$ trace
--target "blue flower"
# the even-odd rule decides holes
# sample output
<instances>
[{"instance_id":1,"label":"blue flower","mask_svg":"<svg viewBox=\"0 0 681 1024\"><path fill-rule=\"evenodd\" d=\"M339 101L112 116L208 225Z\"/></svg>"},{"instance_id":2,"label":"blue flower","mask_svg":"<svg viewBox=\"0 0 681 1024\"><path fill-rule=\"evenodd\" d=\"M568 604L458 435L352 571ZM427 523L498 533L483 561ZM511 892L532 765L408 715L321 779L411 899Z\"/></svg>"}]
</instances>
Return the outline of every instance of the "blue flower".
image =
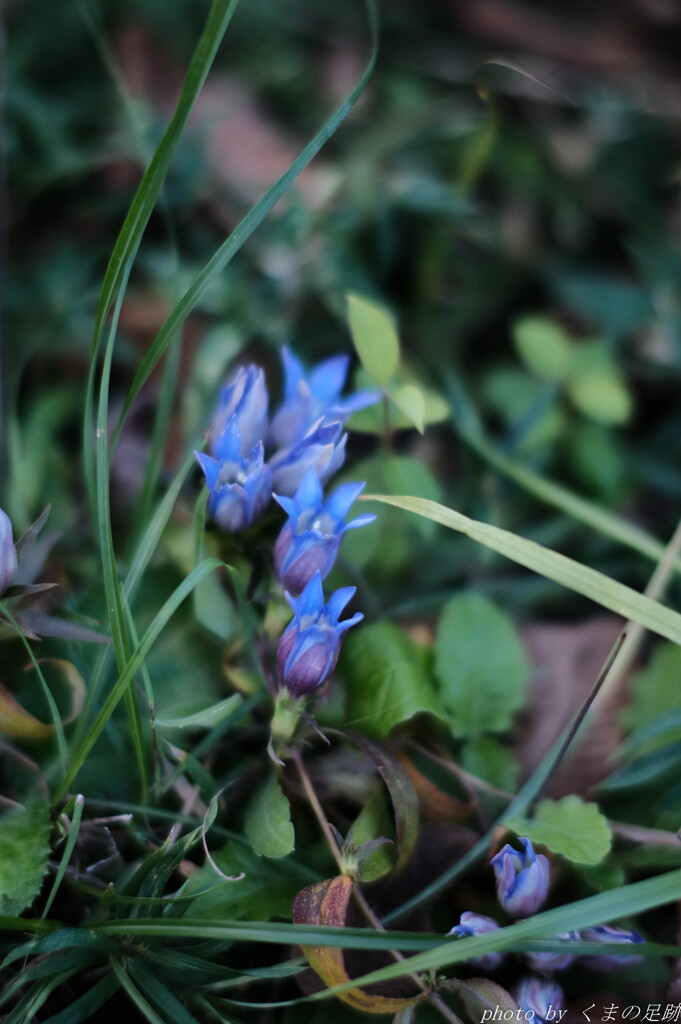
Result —
<instances>
[{"instance_id":1,"label":"blue flower","mask_svg":"<svg viewBox=\"0 0 681 1024\"><path fill-rule=\"evenodd\" d=\"M4 593L12 583L17 569L17 557L16 550L13 540L12 524L6 513L0 508L0 596Z\"/></svg>"},{"instance_id":2,"label":"blue flower","mask_svg":"<svg viewBox=\"0 0 681 1024\"><path fill-rule=\"evenodd\" d=\"M582 940L596 942L630 944L639 944L644 941L642 936L635 930L627 930L608 925L602 925L582 930L579 934ZM620 954L605 954L601 956L593 956L585 957L583 962L587 967L598 970L610 970L622 966L633 966L641 961L641 955L629 953Z\"/></svg>"},{"instance_id":3,"label":"blue flower","mask_svg":"<svg viewBox=\"0 0 681 1024\"><path fill-rule=\"evenodd\" d=\"M290 447L276 452L269 462L272 473L274 491L278 494L287 497L293 497L300 486L308 468L312 468L321 483L325 483L344 463L347 434L342 433L342 424L338 421L326 424L320 418L306 434Z\"/></svg>"},{"instance_id":4,"label":"blue flower","mask_svg":"<svg viewBox=\"0 0 681 1024\"><path fill-rule=\"evenodd\" d=\"M241 454L248 455L259 442L264 442L267 432L268 395L262 370L253 365L241 367L221 392L217 411L209 433L212 454L218 459L223 459L222 449L225 442L225 435L235 416L240 435L242 448Z\"/></svg>"},{"instance_id":5,"label":"blue flower","mask_svg":"<svg viewBox=\"0 0 681 1024\"><path fill-rule=\"evenodd\" d=\"M525 977L513 991L513 995L521 1010L528 1012L533 1010L536 1019L543 1022L556 1019L555 1011L564 1009L564 994L560 986L555 982L534 977Z\"/></svg>"},{"instance_id":6,"label":"blue flower","mask_svg":"<svg viewBox=\"0 0 681 1024\"><path fill-rule=\"evenodd\" d=\"M320 573L316 572L297 600L286 592L286 599L294 613L294 618L280 639L277 652L277 671L280 685L285 688L295 697L302 697L314 691L324 683L334 668L338 659L343 636L348 629L362 620L363 615L359 612L342 622L338 621L341 613L355 593L356 587L343 588L335 591L325 605Z\"/></svg>"},{"instance_id":7,"label":"blue flower","mask_svg":"<svg viewBox=\"0 0 681 1024\"><path fill-rule=\"evenodd\" d=\"M449 931L447 935L462 938L488 933L499 929L498 923L491 918L483 915L468 911L461 914L460 923ZM494 950L479 957L472 958L467 961L471 966L476 966L484 970L493 970L499 966L504 957L503 953Z\"/></svg>"},{"instance_id":8,"label":"blue flower","mask_svg":"<svg viewBox=\"0 0 681 1024\"><path fill-rule=\"evenodd\" d=\"M272 476L270 468L264 461L264 446L262 440L253 447L247 459L242 454L242 443L237 415L234 416L219 438L219 460L200 452L194 452L203 470L210 493L208 508L209 515L225 530L235 532L248 527L263 513L270 501L272 490Z\"/></svg>"},{"instance_id":9,"label":"blue flower","mask_svg":"<svg viewBox=\"0 0 681 1024\"><path fill-rule=\"evenodd\" d=\"M544 855L535 855L531 841L527 838L519 838L524 848L524 853L520 853L507 843L490 861L495 873L497 898L505 911L515 917L528 917L535 913L546 899L549 881L549 863Z\"/></svg>"},{"instance_id":10,"label":"blue flower","mask_svg":"<svg viewBox=\"0 0 681 1024\"><path fill-rule=\"evenodd\" d=\"M559 951L554 952L543 952L527 953L527 960L532 969L539 973L548 974L554 971L563 969L568 966L575 958L575 954ZM561 933L555 936L556 940L571 941L579 940L580 936L577 931L571 931L567 933Z\"/></svg>"},{"instance_id":11,"label":"blue flower","mask_svg":"<svg viewBox=\"0 0 681 1024\"><path fill-rule=\"evenodd\" d=\"M307 471L293 499L273 494L275 499L290 516L277 539L274 552L274 567L277 576L291 593L299 594L318 570L323 581L333 566L343 536L346 531L368 524L377 517L368 512L346 524L344 518L364 487L365 483L350 483L338 487L324 503L323 488L311 466Z\"/></svg>"},{"instance_id":12,"label":"blue flower","mask_svg":"<svg viewBox=\"0 0 681 1024\"><path fill-rule=\"evenodd\" d=\"M381 398L379 391L362 391L344 398L340 397L347 375L350 359L346 356L333 357L322 362L306 376L303 365L287 348L283 346L282 357L284 372L284 401L274 417L270 427L269 439L275 446L290 447L320 419L326 422L336 421L342 424L353 412L373 404Z\"/></svg>"}]
</instances>

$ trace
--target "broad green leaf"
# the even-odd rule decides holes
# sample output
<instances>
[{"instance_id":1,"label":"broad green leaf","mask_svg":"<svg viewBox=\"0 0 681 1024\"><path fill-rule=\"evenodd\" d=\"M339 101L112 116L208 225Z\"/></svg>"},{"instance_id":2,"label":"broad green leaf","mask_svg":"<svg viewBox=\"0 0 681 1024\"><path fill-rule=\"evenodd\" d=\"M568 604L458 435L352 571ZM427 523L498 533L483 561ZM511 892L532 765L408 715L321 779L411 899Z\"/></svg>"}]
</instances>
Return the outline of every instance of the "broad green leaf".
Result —
<instances>
[{"instance_id":1,"label":"broad green leaf","mask_svg":"<svg viewBox=\"0 0 681 1024\"><path fill-rule=\"evenodd\" d=\"M558 324L546 318L530 316L523 318L515 323L513 329L513 341L524 363L536 376L551 382L560 382L566 379L572 355L572 344L565 332Z\"/></svg>"},{"instance_id":2,"label":"broad green leaf","mask_svg":"<svg viewBox=\"0 0 681 1024\"><path fill-rule=\"evenodd\" d=\"M348 636L344 645L341 664L348 690L348 725L377 738L385 738L394 726L408 720L418 713L429 712L441 718L444 714L432 685L425 658L415 643L395 623L381 622L363 628Z\"/></svg>"},{"instance_id":3,"label":"broad green leaf","mask_svg":"<svg viewBox=\"0 0 681 1024\"><path fill-rule=\"evenodd\" d=\"M569 795L558 801L544 800L538 804L534 818L530 820L517 816L507 819L504 824L519 835L527 836L534 844L541 844L575 862L583 864L597 864L608 854L612 841L612 834L606 818L600 813L597 804L583 802L577 795Z\"/></svg>"},{"instance_id":4,"label":"broad green leaf","mask_svg":"<svg viewBox=\"0 0 681 1024\"><path fill-rule=\"evenodd\" d=\"M289 917L292 900L300 888L311 877L307 871L298 870L289 862L258 856L245 844L230 841L212 856L219 869L229 877L244 875L238 882L220 881L211 865L207 864L194 874L183 888L182 896L195 895L190 911L192 917L216 920L266 920L272 917Z\"/></svg>"},{"instance_id":5,"label":"broad green leaf","mask_svg":"<svg viewBox=\"0 0 681 1024\"><path fill-rule=\"evenodd\" d=\"M384 309L372 301L355 294L349 294L347 298L349 322L354 344L363 365L374 380L381 386L386 386L398 368L400 353L399 341L393 320Z\"/></svg>"},{"instance_id":6,"label":"broad green leaf","mask_svg":"<svg viewBox=\"0 0 681 1024\"><path fill-rule=\"evenodd\" d=\"M424 433L425 423L425 415L426 409L424 396L418 387L413 384L406 384L393 391L388 392L391 399L402 413L416 428L420 433Z\"/></svg>"},{"instance_id":7,"label":"broad green leaf","mask_svg":"<svg viewBox=\"0 0 681 1024\"><path fill-rule=\"evenodd\" d=\"M280 788L275 776L271 775L267 782L256 792L248 808L245 824L245 830L254 852L259 856L275 858L287 856L294 849L295 841L294 827L290 819L290 808L288 800Z\"/></svg>"},{"instance_id":8,"label":"broad green leaf","mask_svg":"<svg viewBox=\"0 0 681 1024\"><path fill-rule=\"evenodd\" d=\"M440 684L441 703L449 713L453 733L458 736L478 736L485 732L500 732L509 728L515 711L522 705L528 670L523 647L508 616L485 597L474 594L467 594L453 599L447 603L439 623L435 648L435 671Z\"/></svg>"},{"instance_id":9,"label":"broad green leaf","mask_svg":"<svg viewBox=\"0 0 681 1024\"><path fill-rule=\"evenodd\" d=\"M352 430L372 434L383 435L387 429L391 431L414 428L414 421L398 408L398 396L405 387L410 385L417 389L423 400L423 426L444 422L450 415L449 404L439 392L423 384L420 380L416 381L403 369L398 368L393 380L390 397L394 400L390 403L378 403L354 413L347 426ZM357 369L354 379L354 390L371 388L374 382L365 369L361 366Z\"/></svg>"},{"instance_id":10,"label":"broad green leaf","mask_svg":"<svg viewBox=\"0 0 681 1024\"><path fill-rule=\"evenodd\" d=\"M196 619L203 627L223 641L227 642L233 637L238 626L235 608L216 575L211 575L202 580L196 588L193 596Z\"/></svg>"},{"instance_id":11,"label":"broad green leaf","mask_svg":"<svg viewBox=\"0 0 681 1024\"><path fill-rule=\"evenodd\" d=\"M410 496L392 496L369 494L366 499L385 503L425 517L463 534L523 566L576 592L617 614L637 622L654 632L681 645L681 615L674 611L595 570L541 545L506 530L474 520L437 503Z\"/></svg>"},{"instance_id":12,"label":"broad green leaf","mask_svg":"<svg viewBox=\"0 0 681 1024\"><path fill-rule=\"evenodd\" d=\"M508 792L515 792L518 776L518 765L514 760L509 748L503 745L493 737L481 736L469 740L464 746L461 757L461 764L465 771L499 789Z\"/></svg>"},{"instance_id":13,"label":"broad green leaf","mask_svg":"<svg viewBox=\"0 0 681 1024\"><path fill-rule=\"evenodd\" d=\"M604 342L582 343L576 350L572 360L567 388L573 403L583 414L600 423L615 425L627 423L631 417L633 410L633 399Z\"/></svg>"},{"instance_id":14,"label":"broad green leaf","mask_svg":"<svg viewBox=\"0 0 681 1024\"><path fill-rule=\"evenodd\" d=\"M648 724L660 716L681 708L681 648L675 644L666 643L657 646L647 667L635 674L630 683L630 704L621 712L620 720L627 729L637 729Z\"/></svg>"},{"instance_id":15,"label":"broad green leaf","mask_svg":"<svg viewBox=\"0 0 681 1024\"><path fill-rule=\"evenodd\" d=\"M46 804L37 802L25 808L14 810L0 817L0 914L9 916L20 914L33 903L40 890L48 866L50 822Z\"/></svg>"}]
</instances>

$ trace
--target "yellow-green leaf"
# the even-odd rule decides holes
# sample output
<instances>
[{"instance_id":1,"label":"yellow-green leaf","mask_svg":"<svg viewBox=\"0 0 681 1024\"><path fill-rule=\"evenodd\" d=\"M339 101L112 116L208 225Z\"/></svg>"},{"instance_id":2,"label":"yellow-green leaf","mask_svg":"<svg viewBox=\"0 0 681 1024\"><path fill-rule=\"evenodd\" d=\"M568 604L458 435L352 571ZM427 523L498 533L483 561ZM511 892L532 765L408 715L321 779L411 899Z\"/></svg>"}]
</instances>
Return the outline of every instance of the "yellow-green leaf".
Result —
<instances>
[{"instance_id":1,"label":"yellow-green leaf","mask_svg":"<svg viewBox=\"0 0 681 1024\"><path fill-rule=\"evenodd\" d=\"M256 792L248 808L245 824L245 829L253 850L257 855L277 858L285 856L293 851L295 844L294 827L290 819L290 806L288 800L280 788L275 776L271 775L267 782Z\"/></svg>"},{"instance_id":2,"label":"yellow-green leaf","mask_svg":"<svg viewBox=\"0 0 681 1024\"><path fill-rule=\"evenodd\" d=\"M347 295L349 322L354 344L363 365L374 380L382 386L386 386L396 371L399 363L400 351L399 339L392 319L384 308L367 299L355 294Z\"/></svg>"},{"instance_id":3,"label":"yellow-green leaf","mask_svg":"<svg viewBox=\"0 0 681 1024\"><path fill-rule=\"evenodd\" d=\"M586 803L574 794L557 801L545 800L538 804L533 820L512 816L503 823L518 834L528 837L534 844L541 844L575 862L583 864L595 864L601 861L609 852L612 841L612 835L608 822L595 803Z\"/></svg>"}]
</instances>

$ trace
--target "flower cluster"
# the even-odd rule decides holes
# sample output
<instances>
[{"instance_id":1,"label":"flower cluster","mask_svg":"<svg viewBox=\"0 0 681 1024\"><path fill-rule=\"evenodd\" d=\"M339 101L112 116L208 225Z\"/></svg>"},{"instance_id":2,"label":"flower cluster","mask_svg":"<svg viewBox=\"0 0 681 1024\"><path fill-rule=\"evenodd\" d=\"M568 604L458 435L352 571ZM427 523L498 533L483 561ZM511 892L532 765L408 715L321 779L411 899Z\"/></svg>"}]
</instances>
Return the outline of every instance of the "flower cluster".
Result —
<instances>
[{"instance_id":1,"label":"flower cluster","mask_svg":"<svg viewBox=\"0 0 681 1024\"><path fill-rule=\"evenodd\" d=\"M354 587L336 590L325 603L322 581L332 569L345 532L370 523L376 516L366 513L346 524L346 516L365 485L361 482L338 486L325 500L323 485L343 464L347 437L342 426L351 413L378 401L379 393L365 391L341 398L350 361L344 355L324 361L306 375L301 362L287 350L283 348L284 398L281 406L269 423L268 396L263 371L254 366L241 368L221 392L218 410L208 435L210 454L196 453L209 489L208 514L226 531L240 531L259 519L273 497L289 516L274 547L274 568L294 616L278 643L277 672L279 689L298 701L322 686L336 665L344 633L363 618L360 612L340 622L340 615L356 591ZM274 449L266 460L266 448Z\"/></svg>"},{"instance_id":2,"label":"flower cluster","mask_svg":"<svg viewBox=\"0 0 681 1024\"><path fill-rule=\"evenodd\" d=\"M489 861L494 871L497 897L501 906L511 917L520 918L528 917L537 912L546 900L550 879L549 861L543 854L536 854L530 839L521 836L522 853L507 844ZM575 954L563 950L555 952L535 952L526 954L529 965L537 973L524 978L513 992L521 1011L533 1011L535 1020L544 1021L552 1018L549 1012L562 1009L564 996L560 987L550 975L569 966L576 958ZM602 925L588 929L559 934L556 938L563 941L585 941L611 943L640 944L643 940L639 933L607 925ZM463 938L489 933L498 929L500 925L491 917L467 911L461 914L460 923L451 929L448 935ZM635 953L582 957L582 964L597 970L606 970L637 962L640 958ZM504 954L493 951L468 961L472 965L489 970L497 968L504 958Z\"/></svg>"},{"instance_id":3,"label":"flower cluster","mask_svg":"<svg viewBox=\"0 0 681 1024\"><path fill-rule=\"evenodd\" d=\"M283 349L284 401L270 423L268 416L269 399L263 371L253 365L241 368L222 390L217 411L208 435L210 454L196 453L209 489L209 514L223 529L233 532L245 529L257 520L269 505L273 492L282 497L294 497L301 486L308 470L312 470L320 484L324 483L343 465L347 435L343 431L343 423L353 412L378 401L378 393L365 391L343 398L341 394L347 375L349 362L346 356L335 357L322 362L306 376L303 366L288 350ZM266 448L272 450L269 459L265 458Z\"/></svg>"}]
</instances>

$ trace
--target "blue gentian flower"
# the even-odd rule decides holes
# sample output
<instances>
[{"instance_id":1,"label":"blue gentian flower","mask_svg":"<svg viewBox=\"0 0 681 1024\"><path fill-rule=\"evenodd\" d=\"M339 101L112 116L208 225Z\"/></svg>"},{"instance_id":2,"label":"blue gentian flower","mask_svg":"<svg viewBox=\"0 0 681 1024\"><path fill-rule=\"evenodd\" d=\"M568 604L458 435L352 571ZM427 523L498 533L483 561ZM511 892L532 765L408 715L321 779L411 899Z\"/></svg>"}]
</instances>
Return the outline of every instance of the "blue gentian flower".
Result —
<instances>
[{"instance_id":1,"label":"blue gentian flower","mask_svg":"<svg viewBox=\"0 0 681 1024\"><path fill-rule=\"evenodd\" d=\"M274 552L274 566L277 577L292 594L299 594L318 570L323 581L333 566L343 536L346 531L368 524L377 517L368 512L346 524L344 518L364 487L365 483L350 483L338 487L325 502L323 498L323 488L311 466L307 471L293 499L274 494L274 498L288 514L289 518L277 540Z\"/></svg>"},{"instance_id":2,"label":"blue gentian flower","mask_svg":"<svg viewBox=\"0 0 681 1024\"><path fill-rule=\"evenodd\" d=\"M283 346L282 357L284 372L284 401L274 417L270 427L269 439L275 446L290 447L307 432L320 418L325 423L334 421L342 423L354 412L373 404L381 398L380 391L362 391L344 398L340 397L348 373L349 358L343 355L324 360L306 376L304 366L287 348Z\"/></svg>"},{"instance_id":3,"label":"blue gentian flower","mask_svg":"<svg viewBox=\"0 0 681 1024\"><path fill-rule=\"evenodd\" d=\"M320 573L316 572L298 599L286 592L286 599L294 613L294 618L280 639L277 652L277 669L280 685L285 688L295 697L302 697L314 691L324 683L336 665L340 651L343 636L348 629L363 619L362 613L356 613L350 618L339 623L339 616L355 593L356 587L342 588L334 592L325 605Z\"/></svg>"},{"instance_id":4,"label":"blue gentian flower","mask_svg":"<svg viewBox=\"0 0 681 1024\"><path fill-rule=\"evenodd\" d=\"M241 367L223 389L221 393L217 411L209 433L212 455L221 460L221 440L235 416L242 443L242 454L248 456L254 447L260 442L265 442L268 426L268 397L263 370L253 365Z\"/></svg>"},{"instance_id":5,"label":"blue gentian flower","mask_svg":"<svg viewBox=\"0 0 681 1024\"><path fill-rule=\"evenodd\" d=\"M543 854L536 855L531 842L528 838L519 838L524 848L524 853L520 853L507 843L490 861L495 873L497 898L505 911L515 917L528 917L535 913L546 899L549 881L549 862Z\"/></svg>"},{"instance_id":6,"label":"blue gentian flower","mask_svg":"<svg viewBox=\"0 0 681 1024\"><path fill-rule=\"evenodd\" d=\"M639 944L645 941L637 930L627 930L608 925L602 925L582 930L578 935L585 941L592 941L608 943ZM623 966L633 966L641 961L641 955L632 953L623 953L621 954L605 954L601 956L591 956L582 958L584 965L595 970L611 970Z\"/></svg>"},{"instance_id":7,"label":"blue gentian flower","mask_svg":"<svg viewBox=\"0 0 681 1024\"><path fill-rule=\"evenodd\" d=\"M12 583L17 570L17 554L13 539L12 523L6 513L0 508L0 596L4 593Z\"/></svg>"},{"instance_id":8,"label":"blue gentian flower","mask_svg":"<svg viewBox=\"0 0 681 1024\"><path fill-rule=\"evenodd\" d=\"M270 502L272 490L272 476L270 468L264 461L264 446L262 440L253 447L247 459L242 454L242 441L237 416L235 415L220 436L218 444L214 449L220 458L215 459L205 453L194 452L203 470L210 493L208 508L209 515L225 530L234 532L244 529L258 519Z\"/></svg>"},{"instance_id":9,"label":"blue gentian flower","mask_svg":"<svg viewBox=\"0 0 681 1024\"><path fill-rule=\"evenodd\" d=\"M528 1012L533 1011L535 1020L544 1021L557 1019L554 1011L564 1009L564 994L561 988L556 982L534 977L525 977L513 991L513 995L521 1010Z\"/></svg>"},{"instance_id":10,"label":"blue gentian flower","mask_svg":"<svg viewBox=\"0 0 681 1024\"><path fill-rule=\"evenodd\" d=\"M543 952L527 953L527 959L529 964L533 970L543 974L549 974L557 970L561 970L567 967L575 958L575 954L557 951L555 952ZM555 936L557 940L570 941L579 940L580 936L577 931L573 931L566 933L562 933Z\"/></svg>"},{"instance_id":11,"label":"blue gentian flower","mask_svg":"<svg viewBox=\"0 0 681 1024\"><path fill-rule=\"evenodd\" d=\"M466 911L460 915L460 923L449 931L447 935L462 938L488 933L499 929L498 923L488 916ZM493 970L499 966L504 958L504 954L494 950L479 957L469 959L466 963L484 970Z\"/></svg>"},{"instance_id":12,"label":"blue gentian flower","mask_svg":"<svg viewBox=\"0 0 681 1024\"><path fill-rule=\"evenodd\" d=\"M274 491L281 496L292 497L300 486L308 468L312 468L321 483L325 483L344 463L347 434L342 433L342 425L339 421L325 423L320 418L306 434L294 444L275 453L269 462L272 473Z\"/></svg>"}]
</instances>

